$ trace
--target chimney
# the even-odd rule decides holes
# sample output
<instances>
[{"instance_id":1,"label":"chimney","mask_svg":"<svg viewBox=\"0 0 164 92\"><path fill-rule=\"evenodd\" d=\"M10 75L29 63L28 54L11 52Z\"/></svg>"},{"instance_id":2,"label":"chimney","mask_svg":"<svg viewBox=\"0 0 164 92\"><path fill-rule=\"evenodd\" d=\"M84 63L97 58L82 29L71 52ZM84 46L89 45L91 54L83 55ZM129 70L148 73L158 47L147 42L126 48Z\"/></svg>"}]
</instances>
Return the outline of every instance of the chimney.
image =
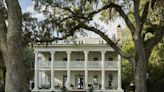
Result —
<instances>
[{"instance_id":1,"label":"chimney","mask_svg":"<svg viewBox=\"0 0 164 92\"><path fill-rule=\"evenodd\" d=\"M118 44L122 44L122 28L119 24L117 27L117 35L116 33L117 37Z\"/></svg>"}]
</instances>

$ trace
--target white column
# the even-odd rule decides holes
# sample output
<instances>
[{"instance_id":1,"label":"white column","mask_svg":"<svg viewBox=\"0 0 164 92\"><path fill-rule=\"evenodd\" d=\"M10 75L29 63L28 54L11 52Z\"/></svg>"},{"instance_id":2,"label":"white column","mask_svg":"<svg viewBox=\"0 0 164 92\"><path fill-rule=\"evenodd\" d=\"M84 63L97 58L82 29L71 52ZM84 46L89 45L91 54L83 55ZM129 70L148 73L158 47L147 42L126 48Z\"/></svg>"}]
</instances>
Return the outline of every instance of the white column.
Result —
<instances>
[{"instance_id":1,"label":"white column","mask_svg":"<svg viewBox=\"0 0 164 92\"><path fill-rule=\"evenodd\" d=\"M49 89L54 90L54 53L56 52L52 51L50 52L51 54L51 88Z\"/></svg>"},{"instance_id":2,"label":"white column","mask_svg":"<svg viewBox=\"0 0 164 92\"><path fill-rule=\"evenodd\" d=\"M118 55L118 90L122 89L121 84L121 57L122 56Z\"/></svg>"},{"instance_id":3,"label":"white column","mask_svg":"<svg viewBox=\"0 0 164 92\"><path fill-rule=\"evenodd\" d=\"M104 90L105 88L105 66L104 68L105 55L106 51L101 51L102 64L102 87L101 85L102 88L100 89Z\"/></svg>"},{"instance_id":4,"label":"white column","mask_svg":"<svg viewBox=\"0 0 164 92\"><path fill-rule=\"evenodd\" d=\"M38 52L37 51L33 52L35 53L35 67L34 80L35 81L34 84L34 90L37 90L38 88Z\"/></svg>"},{"instance_id":5,"label":"white column","mask_svg":"<svg viewBox=\"0 0 164 92\"><path fill-rule=\"evenodd\" d=\"M88 61L88 54L89 52L88 51L84 51L85 57L85 62L84 60L85 68L85 89L88 89L88 69L87 65Z\"/></svg>"},{"instance_id":6,"label":"white column","mask_svg":"<svg viewBox=\"0 0 164 92\"><path fill-rule=\"evenodd\" d=\"M71 55L71 51L67 51L67 88L70 89L70 76L71 76L70 74L71 70L70 72L70 67Z\"/></svg>"}]
</instances>

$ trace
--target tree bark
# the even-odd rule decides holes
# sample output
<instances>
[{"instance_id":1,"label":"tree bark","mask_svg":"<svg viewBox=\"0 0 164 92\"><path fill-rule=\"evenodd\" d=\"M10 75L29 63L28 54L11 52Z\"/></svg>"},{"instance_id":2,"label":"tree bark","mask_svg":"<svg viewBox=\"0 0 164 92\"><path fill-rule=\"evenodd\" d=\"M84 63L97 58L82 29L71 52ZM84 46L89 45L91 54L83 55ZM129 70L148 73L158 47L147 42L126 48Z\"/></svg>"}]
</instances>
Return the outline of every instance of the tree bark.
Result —
<instances>
[{"instance_id":1,"label":"tree bark","mask_svg":"<svg viewBox=\"0 0 164 92\"><path fill-rule=\"evenodd\" d=\"M147 59L143 44L140 34L141 29L140 31L139 27L137 31L136 29L134 36L133 34L133 42L134 40L136 54L135 55L135 61L133 65L134 65L134 73L135 77L134 75L135 83L135 92L147 92L146 81L146 76L148 63L148 59Z\"/></svg>"},{"instance_id":2,"label":"tree bark","mask_svg":"<svg viewBox=\"0 0 164 92\"><path fill-rule=\"evenodd\" d=\"M22 90L26 87L23 86L25 86L23 82L24 82L23 73L24 71L22 69L22 63L20 62L14 62L13 63L13 59L11 64L10 62L12 58L10 57L9 61L8 62L7 64L6 62L6 70L7 68L6 77L6 81L5 92L26 92ZM14 61L19 59L17 59L17 57Z\"/></svg>"},{"instance_id":3,"label":"tree bark","mask_svg":"<svg viewBox=\"0 0 164 92\"><path fill-rule=\"evenodd\" d=\"M140 59L137 58L136 60L134 68L135 66L134 70L135 69L134 73L135 71L135 77L134 75L135 83L135 92L147 92L146 79L147 70L147 66L148 66L146 62L148 61L143 61L144 59L144 57Z\"/></svg>"}]
</instances>

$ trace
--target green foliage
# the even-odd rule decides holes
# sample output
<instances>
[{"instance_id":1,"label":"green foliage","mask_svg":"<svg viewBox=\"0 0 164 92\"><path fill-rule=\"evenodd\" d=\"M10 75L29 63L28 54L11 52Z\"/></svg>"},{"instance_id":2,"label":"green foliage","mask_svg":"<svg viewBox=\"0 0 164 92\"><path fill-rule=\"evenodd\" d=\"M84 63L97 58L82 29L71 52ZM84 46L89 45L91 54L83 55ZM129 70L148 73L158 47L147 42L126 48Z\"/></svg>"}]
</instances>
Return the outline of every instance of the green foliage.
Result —
<instances>
[{"instance_id":1,"label":"green foliage","mask_svg":"<svg viewBox=\"0 0 164 92\"><path fill-rule=\"evenodd\" d=\"M123 40L122 48L123 50L128 52L129 53L133 54L134 56L135 52L134 47L134 43L131 35L129 29L126 28L123 32L123 36L121 37L123 37L122 42Z\"/></svg>"},{"instance_id":2,"label":"green foliage","mask_svg":"<svg viewBox=\"0 0 164 92\"><path fill-rule=\"evenodd\" d=\"M159 28L163 26L164 24L164 7L161 3L160 1L162 0L152 0L151 6L150 4L149 6L148 19L146 21L144 27L143 34L147 33L146 34L146 35L144 39L145 42L147 40L150 39L156 35L153 35L159 31L158 29ZM158 28L155 28L157 27L157 26L158 24Z\"/></svg>"},{"instance_id":3,"label":"green foliage","mask_svg":"<svg viewBox=\"0 0 164 92\"><path fill-rule=\"evenodd\" d=\"M148 84L148 92L160 92L164 91L163 87L164 81L164 70L163 72L164 68L164 41L162 41L156 46L155 46L149 59L148 73L147 86ZM132 64L130 64L127 60L123 59L122 66L122 76L123 88L126 88L127 89L130 83L130 82L134 81L134 70ZM134 49L133 50L134 46L132 41L132 37L130 35L129 30L128 32L127 30L123 32L123 49L127 51L129 51L129 53L133 53Z\"/></svg>"},{"instance_id":4,"label":"green foliage","mask_svg":"<svg viewBox=\"0 0 164 92\"><path fill-rule=\"evenodd\" d=\"M150 61L148 69L149 77L147 82L148 84L148 88L149 92L163 92L164 90L163 86L164 82L164 70L163 72L164 68L164 61L163 63L164 53L163 55L164 51L164 45L162 41L161 43L156 46L153 50L153 51L149 60Z\"/></svg>"},{"instance_id":5,"label":"green foliage","mask_svg":"<svg viewBox=\"0 0 164 92\"><path fill-rule=\"evenodd\" d=\"M153 24L158 24L159 25L164 23L163 19L164 21L164 16L163 18L164 14L163 11L164 13L164 6L162 6L160 0L157 0L156 3L155 1L153 6L151 6L150 12L149 10L148 17L149 17L148 22L151 22ZM156 0L152 0L154 1Z\"/></svg>"},{"instance_id":6,"label":"green foliage","mask_svg":"<svg viewBox=\"0 0 164 92\"><path fill-rule=\"evenodd\" d=\"M45 42L48 40L52 40L53 36L52 35L52 29L54 29L53 25L51 24L52 25L47 25L51 23L49 20L39 21L38 20L38 19L31 16L31 13L24 13L23 16L23 25L22 30L23 28L22 35L23 40L22 38L22 40L24 47L33 45L30 43L34 42L38 42L40 41L41 43L41 39L44 43Z\"/></svg>"},{"instance_id":7,"label":"green foliage","mask_svg":"<svg viewBox=\"0 0 164 92\"><path fill-rule=\"evenodd\" d=\"M122 76L123 88L126 89L129 87L130 82L134 81L134 70L132 64L127 61L126 59L122 59ZM134 53L134 44L132 40L132 37L131 37L129 29L126 28L123 32L123 37L122 42L123 40L122 48L123 50L128 52L129 53L135 54Z\"/></svg>"},{"instance_id":8,"label":"green foliage","mask_svg":"<svg viewBox=\"0 0 164 92\"><path fill-rule=\"evenodd\" d=\"M33 49L30 47L25 47L27 48L23 50L25 50L25 55L26 55L24 59L25 64L24 62L26 69L27 67L26 72L26 73L28 76L27 80L32 80L32 79L34 75L33 71L34 73L34 60L35 58L33 53Z\"/></svg>"},{"instance_id":9,"label":"green foliage","mask_svg":"<svg viewBox=\"0 0 164 92\"><path fill-rule=\"evenodd\" d=\"M123 59L122 64L122 79L123 89L127 89L128 88L130 83L134 81L134 70L132 64L130 64L127 60Z\"/></svg>"},{"instance_id":10,"label":"green foliage","mask_svg":"<svg viewBox=\"0 0 164 92\"><path fill-rule=\"evenodd\" d=\"M164 40L162 41L156 46L154 48L151 54L151 57L149 59L150 63L154 65L160 65L164 64Z\"/></svg>"}]
</instances>

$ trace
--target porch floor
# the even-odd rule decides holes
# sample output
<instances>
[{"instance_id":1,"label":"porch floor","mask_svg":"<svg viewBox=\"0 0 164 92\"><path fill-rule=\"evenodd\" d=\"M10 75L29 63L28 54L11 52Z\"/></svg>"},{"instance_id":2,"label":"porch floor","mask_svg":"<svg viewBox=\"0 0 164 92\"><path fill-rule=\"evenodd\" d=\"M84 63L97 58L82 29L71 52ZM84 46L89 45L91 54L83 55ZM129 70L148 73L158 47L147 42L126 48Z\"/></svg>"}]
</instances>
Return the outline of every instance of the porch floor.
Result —
<instances>
[{"instance_id":1,"label":"porch floor","mask_svg":"<svg viewBox=\"0 0 164 92\"><path fill-rule=\"evenodd\" d=\"M37 90L32 90L32 92L61 92L61 90L55 90L53 91L49 89L41 89ZM122 90L94 90L94 92L125 92ZM73 90L69 90L69 92L88 92L86 90L82 89L81 90L77 89L71 89Z\"/></svg>"},{"instance_id":2,"label":"porch floor","mask_svg":"<svg viewBox=\"0 0 164 92\"><path fill-rule=\"evenodd\" d=\"M86 92L86 90L71 90L68 92Z\"/></svg>"}]
</instances>

